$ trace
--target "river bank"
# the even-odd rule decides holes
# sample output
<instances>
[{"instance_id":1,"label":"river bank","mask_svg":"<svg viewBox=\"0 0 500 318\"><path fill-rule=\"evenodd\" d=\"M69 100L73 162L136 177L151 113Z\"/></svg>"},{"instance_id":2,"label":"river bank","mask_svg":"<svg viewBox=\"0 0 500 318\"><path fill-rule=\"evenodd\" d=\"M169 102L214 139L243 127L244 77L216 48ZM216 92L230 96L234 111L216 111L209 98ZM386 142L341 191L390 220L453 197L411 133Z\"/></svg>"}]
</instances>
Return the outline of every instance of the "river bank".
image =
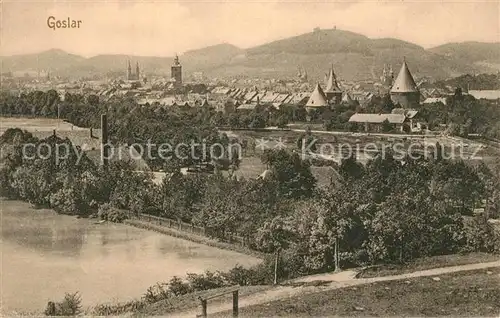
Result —
<instances>
[{"instance_id":1,"label":"river bank","mask_svg":"<svg viewBox=\"0 0 500 318\"><path fill-rule=\"evenodd\" d=\"M204 236L198 235L196 234L178 230L164 226L155 224L150 222L133 219L126 219L123 223L131 226L164 234L170 236L213 247L217 248L236 252L259 258L264 259L267 255L257 251L252 250L241 245L223 242Z\"/></svg>"}]
</instances>

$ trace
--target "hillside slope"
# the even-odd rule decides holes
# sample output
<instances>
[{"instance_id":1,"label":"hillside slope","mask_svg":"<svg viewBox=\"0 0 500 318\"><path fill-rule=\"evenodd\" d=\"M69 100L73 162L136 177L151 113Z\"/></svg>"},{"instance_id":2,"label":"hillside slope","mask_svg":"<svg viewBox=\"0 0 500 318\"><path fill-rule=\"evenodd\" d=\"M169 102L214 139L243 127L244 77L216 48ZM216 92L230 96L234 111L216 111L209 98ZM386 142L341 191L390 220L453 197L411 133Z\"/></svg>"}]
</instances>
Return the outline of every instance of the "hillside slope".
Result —
<instances>
[{"instance_id":1,"label":"hillside slope","mask_svg":"<svg viewBox=\"0 0 500 318\"><path fill-rule=\"evenodd\" d=\"M428 50L432 52L450 57L459 59L465 61L472 62L491 61L500 62L500 43L492 43L470 42L463 42L461 43L450 43L439 46L430 49Z\"/></svg>"},{"instance_id":2,"label":"hillside slope","mask_svg":"<svg viewBox=\"0 0 500 318\"><path fill-rule=\"evenodd\" d=\"M62 50L56 49L52 49L40 53L9 56L1 56L0 59L3 71L34 71L38 70L43 71L49 70L55 72L77 64L85 60L85 58L81 56L68 53Z\"/></svg>"}]
</instances>

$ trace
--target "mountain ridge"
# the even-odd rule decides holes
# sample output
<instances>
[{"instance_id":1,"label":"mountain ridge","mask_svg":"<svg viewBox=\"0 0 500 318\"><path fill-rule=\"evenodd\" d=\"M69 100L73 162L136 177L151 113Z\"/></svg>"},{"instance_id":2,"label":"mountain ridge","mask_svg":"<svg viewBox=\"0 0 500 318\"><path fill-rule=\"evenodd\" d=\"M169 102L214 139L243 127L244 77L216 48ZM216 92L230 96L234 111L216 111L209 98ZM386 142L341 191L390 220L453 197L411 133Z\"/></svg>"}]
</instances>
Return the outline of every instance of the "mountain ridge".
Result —
<instances>
[{"instance_id":1,"label":"mountain ridge","mask_svg":"<svg viewBox=\"0 0 500 318\"><path fill-rule=\"evenodd\" d=\"M393 38L369 38L363 35L348 31L331 29L310 32L245 49L227 43L223 43L187 51L180 56L186 74L196 71L202 71L213 77L249 76L270 77L292 77L296 75L298 67L305 68L312 79L322 81L325 71L333 64L339 77L346 80L377 79L381 74L384 63L392 65L395 73L405 56L412 71L418 78L429 77L437 80L468 73L489 72L496 71L494 62L500 63L500 43L471 42L449 43L428 49L407 41ZM51 49L37 54L19 55L0 58L3 71L22 71L28 69L44 68L64 76L82 76L96 74L125 73L127 60L131 61L133 68L138 61L141 70L147 74L152 74L169 76L173 57L139 56L120 54L101 54L87 58L78 55L67 53L59 49Z\"/></svg>"}]
</instances>

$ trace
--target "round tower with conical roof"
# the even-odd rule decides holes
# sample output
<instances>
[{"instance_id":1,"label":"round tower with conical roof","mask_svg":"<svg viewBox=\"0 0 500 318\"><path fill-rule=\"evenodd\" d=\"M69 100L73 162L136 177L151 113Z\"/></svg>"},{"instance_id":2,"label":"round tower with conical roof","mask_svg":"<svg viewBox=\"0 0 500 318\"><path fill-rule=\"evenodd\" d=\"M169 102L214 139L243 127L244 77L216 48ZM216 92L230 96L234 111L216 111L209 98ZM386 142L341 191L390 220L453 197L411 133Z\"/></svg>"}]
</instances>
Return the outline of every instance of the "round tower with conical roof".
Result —
<instances>
[{"instance_id":1,"label":"round tower with conical roof","mask_svg":"<svg viewBox=\"0 0 500 318\"><path fill-rule=\"evenodd\" d=\"M323 109L328 106L328 103L327 98L321 87L319 83L317 83L315 88L308 100L305 106L306 107L306 111L309 112L315 109Z\"/></svg>"},{"instance_id":2,"label":"round tower with conical roof","mask_svg":"<svg viewBox=\"0 0 500 318\"><path fill-rule=\"evenodd\" d=\"M393 84L390 92L391 98L394 104L398 104L404 108L411 108L419 105L420 101L420 93L412 75L409 69L405 59L404 58L403 63L398 75Z\"/></svg>"}]
</instances>

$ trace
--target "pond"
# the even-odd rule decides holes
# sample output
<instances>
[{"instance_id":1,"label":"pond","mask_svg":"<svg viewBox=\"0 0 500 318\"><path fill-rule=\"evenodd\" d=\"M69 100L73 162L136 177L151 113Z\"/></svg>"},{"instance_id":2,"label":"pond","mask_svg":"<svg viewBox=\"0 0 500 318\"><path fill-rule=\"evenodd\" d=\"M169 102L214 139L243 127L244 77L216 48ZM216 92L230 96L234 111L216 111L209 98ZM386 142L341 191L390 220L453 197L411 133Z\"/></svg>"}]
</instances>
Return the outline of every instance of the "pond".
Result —
<instances>
[{"instance_id":1,"label":"pond","mask_svg":"<svg viewBox=\"0 0 500 318\"><path fill-rule=\"evenodd\" d=\"M238 264L248 267L257 264L260 260L251 256L207 246L121 224L106 223L98 224L95 220L79 219L71 216L59 215L53 211L44 209L38 210L23 202L3 200L2 204L1 233L1 293L3 313L43 311L48 301L58 301L63 298L65 292L80 292L84 306L120 301L125 301L141 297L148 287L160 281L167 281L174 276L184 277L188 272L201 273L207 270L228 270Z\"/></svg>"}]
</instances>

